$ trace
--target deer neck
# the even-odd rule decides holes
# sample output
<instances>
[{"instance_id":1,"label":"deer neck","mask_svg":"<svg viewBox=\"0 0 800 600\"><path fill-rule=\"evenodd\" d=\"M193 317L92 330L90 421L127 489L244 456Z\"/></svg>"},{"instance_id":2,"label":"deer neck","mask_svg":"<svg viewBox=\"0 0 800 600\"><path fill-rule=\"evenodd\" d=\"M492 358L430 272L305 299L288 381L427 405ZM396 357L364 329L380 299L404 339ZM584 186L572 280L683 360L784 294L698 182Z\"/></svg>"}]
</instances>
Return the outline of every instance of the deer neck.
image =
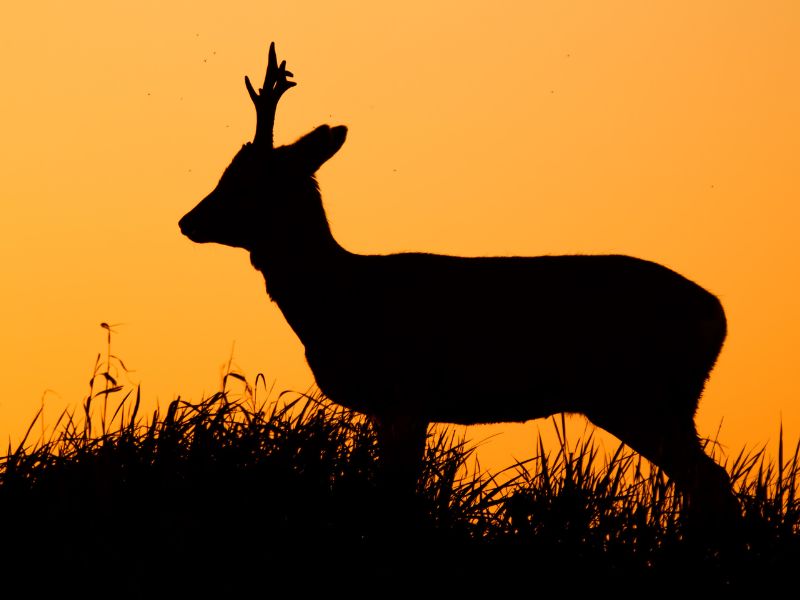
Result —
<instances>
[{"instance_id":1,"label":"deer neck","mask_svg":"<svg viewBox=\"0 0 800 600\"><path fill-rule=\"evenodd\" d=\"M326 320L326 294L318 291L328 289L338 279L350 254L333 237L320 199L302 198L308 202L309 209L301 218L289 219L289 223L267 229L251 250L251 264L263 274L268 294L283 312L286 319L304 343L312 329Z\"/></svg>"}]
</instances>

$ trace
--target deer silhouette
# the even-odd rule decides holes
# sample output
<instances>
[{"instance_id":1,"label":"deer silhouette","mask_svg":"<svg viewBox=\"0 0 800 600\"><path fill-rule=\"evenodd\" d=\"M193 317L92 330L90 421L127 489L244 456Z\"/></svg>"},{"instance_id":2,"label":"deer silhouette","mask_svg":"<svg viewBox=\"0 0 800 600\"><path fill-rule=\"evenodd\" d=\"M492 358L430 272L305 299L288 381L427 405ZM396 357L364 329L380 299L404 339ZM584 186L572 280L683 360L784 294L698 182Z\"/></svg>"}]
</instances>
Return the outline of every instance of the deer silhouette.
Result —
<instances>
[{"instance_id":1,"label":"deer silhouette","mask_svg":"<svg viewBox=\"0 0 800 600\"><path fill-rule=\"evenodd\" d=\"M250 251L251 264L264 275L268 293L304 345L306 357L320 390L335 402L368 415L376 427L384 474L397 489L414 489L424 451L427 427L432 422L467 424L528 421L561 412L580 413L660 467L683 489L689 504L706 514L738 510L726 471L705 454L693 421L703 388L726 337L726 318L717 297L663 265L623 255L580 255L470 258L420 253L361 255L344 250L331 234L314 173L344 145L347 128L322 125L290 145L274 147L272 137L276 106L283 93L295 84L271 44L264 86L257 93L246 76L244 82L258 113L255 139L241 148L223 174L216 188L179 222L181 231L196 243L214 242Z\"/></svg>"}]
</instances>

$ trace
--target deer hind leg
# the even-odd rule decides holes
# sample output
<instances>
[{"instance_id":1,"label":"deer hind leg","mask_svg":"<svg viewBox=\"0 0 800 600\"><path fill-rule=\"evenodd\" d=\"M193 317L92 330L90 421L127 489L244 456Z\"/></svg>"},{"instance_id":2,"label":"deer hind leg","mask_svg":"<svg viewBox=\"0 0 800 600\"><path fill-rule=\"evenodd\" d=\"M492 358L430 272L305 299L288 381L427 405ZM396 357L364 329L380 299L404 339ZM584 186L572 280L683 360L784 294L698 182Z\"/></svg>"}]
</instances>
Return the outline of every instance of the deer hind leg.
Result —
<instances>
[{"instance_id":1,"label":"deer hind leg","mask_svg":"<svg viewBox=\"0 0 800 600\"><path fill-rule=\"evenodd\" d=\"M589 416L590 420L611 433L651 462L662 468L684 494L684 505L691 525L714 536L727 535L724 530L736 527L741 514L739 505L733 493L727 472L704 452L691 415L666 415L661 411L643 411L633 408L625 412Z\"/></svg>"}]
</instances>

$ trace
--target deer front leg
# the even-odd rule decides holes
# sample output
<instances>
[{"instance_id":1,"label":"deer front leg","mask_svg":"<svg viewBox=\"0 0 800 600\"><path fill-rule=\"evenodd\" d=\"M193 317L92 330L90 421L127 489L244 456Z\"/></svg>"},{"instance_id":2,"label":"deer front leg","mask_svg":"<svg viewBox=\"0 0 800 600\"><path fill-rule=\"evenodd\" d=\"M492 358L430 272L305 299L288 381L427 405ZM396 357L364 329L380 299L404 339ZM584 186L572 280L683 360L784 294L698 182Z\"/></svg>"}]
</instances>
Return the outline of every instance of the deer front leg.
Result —
<instances>
[{"instance_id":1,"label":"deer front leg","mask_svg":"<svg viewBox=\"0 0 800 600\"><path fill-rule=\"evenodd\" d=\"M402 506L413 500L421 471L427 432L427 422L407 415L385 414L373 416L372 421L376 431L379 445L379 484L386 495L389 503Z\"/></svg>"}]
</instances>

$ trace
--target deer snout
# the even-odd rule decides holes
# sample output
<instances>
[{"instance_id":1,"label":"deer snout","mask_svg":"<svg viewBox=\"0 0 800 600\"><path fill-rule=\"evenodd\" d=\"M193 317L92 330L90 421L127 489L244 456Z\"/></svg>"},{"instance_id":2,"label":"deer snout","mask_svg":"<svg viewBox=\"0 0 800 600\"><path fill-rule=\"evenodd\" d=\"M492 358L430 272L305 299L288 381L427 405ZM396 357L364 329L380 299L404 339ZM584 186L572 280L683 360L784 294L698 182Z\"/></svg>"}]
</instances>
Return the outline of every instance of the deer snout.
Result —
<instances>
[{"instance_id":1,"label":"deer snout","mask_svg":"<svg viewBox=\"0 0 800 600\"><path fill-rule=\"evenodd\" d=\"M187 214L180 219L178 224L180 229L183 234L188 236L188 233L191 229L189 218L189 215Z\"/></svg>"},{"instance_id":2,"label":"deer snout","mask_svg":"<svg viewBox=\"0 0 800 600\"><path fill-rule=\"evenodd\" d=\"M199 231L196 225L196 220L192 214L192 212L186 214L183 218L181 218L178 224L182 234L186 236L194 242L201 242Z\"/></svg>"}]
</instances>

